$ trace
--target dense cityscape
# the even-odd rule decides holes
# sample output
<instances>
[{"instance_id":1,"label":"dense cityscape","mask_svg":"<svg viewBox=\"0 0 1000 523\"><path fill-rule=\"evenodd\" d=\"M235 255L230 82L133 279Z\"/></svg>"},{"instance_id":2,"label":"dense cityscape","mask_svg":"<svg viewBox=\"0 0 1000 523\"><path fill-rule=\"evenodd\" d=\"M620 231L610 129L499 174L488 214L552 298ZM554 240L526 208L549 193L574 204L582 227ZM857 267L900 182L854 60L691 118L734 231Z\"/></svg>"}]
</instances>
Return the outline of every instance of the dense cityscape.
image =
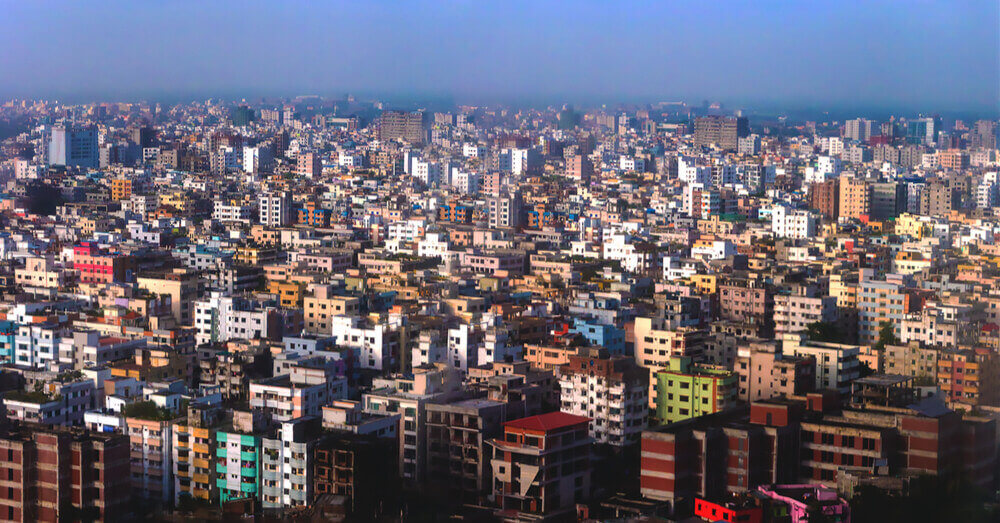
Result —
<instances>
[{"instance_id":1,"label":"dense cityscape","mask_svg":"<svg viewBox=\"0 0 1000 523\"><path fill-rule=\"evenodd\" d=\"M809 121L749 114L710 102L530 109L499 106L459 106L447 111L399 108L374 100L301 96L281 99L65 104L50 100L7 99L0 108L9 135L0 143L0 286L0 385L4 415L0 433L0 519L19 521L257 518L262 521L604 521L608 520L789 522L905 520L963 514L962 522L996 518L1000 401L1000 234L997 120L949 120L933 114Z\"/></svg>"}]
</instances>

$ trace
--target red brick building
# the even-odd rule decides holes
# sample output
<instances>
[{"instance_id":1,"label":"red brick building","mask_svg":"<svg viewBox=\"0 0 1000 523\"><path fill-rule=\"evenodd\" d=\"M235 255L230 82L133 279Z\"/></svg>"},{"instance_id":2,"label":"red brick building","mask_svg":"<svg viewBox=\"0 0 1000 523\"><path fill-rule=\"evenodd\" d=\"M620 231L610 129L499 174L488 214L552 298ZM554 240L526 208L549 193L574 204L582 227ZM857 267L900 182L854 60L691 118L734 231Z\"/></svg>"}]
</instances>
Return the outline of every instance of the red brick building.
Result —
<instances>
[{"instance_id":1,"label":"red brick building","mask_svg":"<svg viewBox=\"0 0 1000 523\"><path fill-rule=\"evenodd\" d=\"M0 485L0 519L7 521L38 521L53 522L66 520L123 521L129 519L128 506L130 494L129 439L122 435L84 432L26 424L21 427L6 430L0 437Z\"/></svg>"},{"instance_id":2,"label":"red brick building","mask_svg":"<svg viewBox=\"0 0 1000 523\"><path fill-rule=\"evenodd\" d=\"M962 476L978 485L991 486L995 478L996 454L996 421L991 419L960 415L937 401L926 401L907 407L868 405L837 410L833 395L811 392L806 401L778 400L754 402L750 408L695 418L644 432L641 447L641 492L644 497L669 502L674 506L693 503L694 498L721 499L730 494L741 494L762 484L802 482L836 486L838 470L844 469L874 471L875 467L886 468L890 474L932 474L946 476Z\"/></svg>"}]
</instances>

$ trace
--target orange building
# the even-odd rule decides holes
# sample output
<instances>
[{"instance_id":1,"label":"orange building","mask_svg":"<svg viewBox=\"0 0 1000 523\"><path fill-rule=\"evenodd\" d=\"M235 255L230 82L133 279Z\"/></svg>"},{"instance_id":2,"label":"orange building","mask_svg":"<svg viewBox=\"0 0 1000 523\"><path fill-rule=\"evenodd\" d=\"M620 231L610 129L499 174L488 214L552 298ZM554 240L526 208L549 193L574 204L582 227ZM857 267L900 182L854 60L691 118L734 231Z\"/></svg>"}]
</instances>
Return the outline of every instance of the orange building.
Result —
<instances>
[{"instance_id":1,"label":"orange building","mask_svg":"<svg viewBox=\"0 0 1000 523\"><path fill-rule=\"evenodd\" d=\"M111 195L113 200L123 200L128 199L132 196L133 184L131 179L123 178L116 178L111 180Z\"/></svg>"},{"instance_id":2,"label":"orange building","mask_svg":"<svg viewBox=\"0 0 1000 523\"><path fill-rule=\"evenodd\" d=\"M937 384L952 407L1000 406L1000 390L998 386L1000 379L1000 369L997 352L982 348L968 350L940 352L937 367Z\"/></svg>"}]
</instances>

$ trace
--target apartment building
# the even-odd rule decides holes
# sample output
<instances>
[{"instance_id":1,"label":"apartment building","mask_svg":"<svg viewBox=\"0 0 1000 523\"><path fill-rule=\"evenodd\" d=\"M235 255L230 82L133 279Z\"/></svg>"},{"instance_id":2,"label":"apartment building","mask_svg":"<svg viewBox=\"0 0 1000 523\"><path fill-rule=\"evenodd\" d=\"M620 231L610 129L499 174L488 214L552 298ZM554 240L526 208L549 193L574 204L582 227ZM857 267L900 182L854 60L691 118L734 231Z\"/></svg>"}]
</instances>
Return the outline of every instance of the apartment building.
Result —
<instances>
[{"instance_id":1,"label":"apartment building","mask_svg":"<svg viewBox=\"0 0 1000 523\"><path fill-rule=\"evenodd\" d=\"M320 437L313 447L311 461L313 469L313 492L315 496L330 494L346 496L348 513L361 520L375 520L384 506L397 499L398 493L394 482L385 479L398 476L398 464L395 438L381 438L376 436L334 432Z\"/></svg>"},{"instance_id":2,"label":"apartment building","mask_svg":"<svg viewBox=\"0 0 1000 523\"><path fill-rule=\"evenodd\" d=\"M314 416L308 416L280 422L273 433L263 437L261 443L260 467L261 471L261 504L264 509L279 509L305 507L312 503L314 496L313 465L314 448L319 438L321 430L320 419Z\"/></svg>"},{"instance_id":3,"label":"apartment building","mask_svg":"<svg viewBox=\"0 0 1000 523\"><path fill-rule=\"evenodd\" d=\"M745 348L741 347L736 362L735 368L739 376L739 399L745 402L750 402L781 397L800 396L815 389L816 383L816 360L811 357L800 357L783 354L777 343L759 342L750 344Z\"/></svg>"},{"instance_id":4,"label":"apartment building","mask_svg":"<svg viewBox=\"0 0 1000 523\"><path fill-rule=\"evenodd\" d=\"M826 323L835 323L838 319L837 298L829 295L818 296L814 289L799 286L794 288L789 292L780 292L774 295L774 330L776 338L780 338L787 333L797 333L806 331L810 324L819 322Z\"/></svg>"},{"instance_id":5,"label":"apartment building","mask_svg":"<svg viewBox=\"0 0 1000 523\"><path fill-rule=\"evenodd\" d=\"M739 382L737 374L723 367L695 363L691 357L680 356L671 358L665 368L656 372L656 410L657 420L663 423L669 423L710 414L734 407L738 399L739 391Z\"/></svg>"},{"instance_id":6,"label":"apartment building","mask_svg":"<svg viewBox=\"0 0 1000 523\"><path fill-rule=\"evenodd\" d=\"M901 375L916 378L928 378L933 380L937 377L939 352L937 348L923 346L920 342L912 341L902 345L886 345L883 357L885 372L889 374Z\"/></svg>"},{"instance_id":7,"label":"apartment building","mask_svg":"<svg viewBox=\"0 0 1000 523\"><path fill-rule=\"evenodd\" d=\"M172 476L173 472L173 432L174 420L164 419L154 406L149 414L141 417L126 416L125 429L130 441L130 463L132 487L134 494L151 503L169 506L175 500L173 491L174 483Z\"/></svg>"},{"instance_id":8,"label":"apartment building","mask_svg":"<svg viewBox=\"0 0 1000 523\"><path fill-rule=\"evenodd\" d=\"M486 496L491 490L491 470L487 458L489 454L488 441L500 435L504 422L508 420L507 403L489 399L473 398L459 400L445 404L428 404L426 408L426 481L432 486L428 492L459 503L478 504L486 502Z\"/></svg>"},{"instance_id":9,"label":"apartment building","mask_svg":"<svg viewBox=\"0 0 1000 523\"><path fill-rule=\"evenodd\" d=\"M589 418L558 412L518 419L505 423L502 437L491 441L493 452L491 462L494 499L500 514L509 519L528 520L543 520L547 518L566 517L572 514L577 503L586 500L590 493L591 474L590 457L592 441L588 434ZM546 470L547 474L540 474L539 470Z\"/></svg>"},{"instance_id":10,"label":"apartment building","mask_svg":"<svg viewBox=\"0 0 1000 523\"><path fill-rule=\"evenodd\" d=\"M613 356L604 348L590 348L570 357L569 362L559 368L560 408L562 412L591 418L587 431L595 442L617 446L626 446L638 441L641 433L648 425L648 408L649 374L648 370L638 366L631 358L619 355Z\"/></svg>"},{"instance_id":11,"label":"apartment building","mask_svg":"<svg viewBox=\"0 0 1000 523\"><path fill-rule=\"evenodd\" d=\"M0 520L20 522L54 522L74 519L74 514L87 513L97 522L130 521L129 438L121 434L85 432L47 427L31 424L24 424L19 426L8 426L0 434L0 470L5 470L5 487L0 489Z\"/></svg>"},{"instance_id":12,"label":"apartment building","mask_svg":"<svg viewBox=\"0 0 1000 523\"><path fill-rule=\"evenodd\" d=\"M860 377L860 347L856 345L851 345L810 341L802 334L791 334L783 336L782 345L782 353L789 356L810 357L816 362L815 383L815 389L834 389L845 395L850 392L850 383Z\"/></svg>"},{"instance_id":13,"label":"apartment building","mask_svg":"<svg viewBox=\"0 0 1000 523\"><path fill-rule=\"evenodd\" d=\"M399 470L404 482L416 483L422 481L426 473L427 446L426 441L426 406L435 403L443 403L460 396L461 382L459 371L442 364L430 368L414 369L413 377L376 380L373 391L363 394L364 410L380 414L397 414L401 416L397 453Z\"/></svg>"},{"instance_id":14,"label":"apartment building","mask_svg":"<svg viewBox=\"0 0 1000 523\"><path fill-rule=\"evenodd\" d=\"M250 411L234 411L231 425L215 430L217 452L213 462L218 475L217 484L220 504L231 500L248 499L255 500L260 498L262 470L261 472L262 438L260 434L263 427L261 418Z\"/></svg>"}]
</instances>

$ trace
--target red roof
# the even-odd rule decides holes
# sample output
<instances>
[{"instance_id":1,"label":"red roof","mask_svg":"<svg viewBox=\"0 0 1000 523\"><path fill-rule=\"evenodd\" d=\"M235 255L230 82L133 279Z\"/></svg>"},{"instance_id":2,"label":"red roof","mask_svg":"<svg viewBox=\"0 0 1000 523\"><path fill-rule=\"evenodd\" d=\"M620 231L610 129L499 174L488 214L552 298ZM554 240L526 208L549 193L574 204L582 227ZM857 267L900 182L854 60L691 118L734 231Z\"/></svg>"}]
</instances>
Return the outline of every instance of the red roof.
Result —
<instances>
[{"instance_id":1,"label":"red roof","mask_svg":"<svg viewBox=\"0 0 1000 523\"><path fill-rule=\"evenodd\" d=\"M583 423L589 423L590 418L561 412L553 412L544 414L523 418L505 423L505 427L538 431L549 431L567 427Z\"/></svg>"}]
</instances>

